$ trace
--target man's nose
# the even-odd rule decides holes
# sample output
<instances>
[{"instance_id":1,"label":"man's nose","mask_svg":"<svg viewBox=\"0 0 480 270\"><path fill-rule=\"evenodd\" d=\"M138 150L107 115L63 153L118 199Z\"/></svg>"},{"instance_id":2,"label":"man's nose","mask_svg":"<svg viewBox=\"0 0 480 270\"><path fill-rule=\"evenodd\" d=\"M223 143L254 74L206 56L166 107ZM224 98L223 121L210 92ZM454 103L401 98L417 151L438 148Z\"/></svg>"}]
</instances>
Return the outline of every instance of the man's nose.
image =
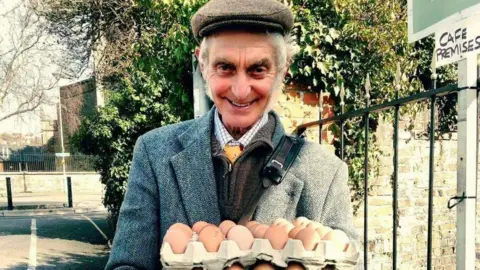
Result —
<instances>
[{"instance_id":1,"label":"man's nose","mask_svg":"<svg viewBox=\"0 0 480 270\"><path fill-rule=\"evenodd\" d=\"M236 77L232 89L233 94L234 94L238 101L245 101L251 91L251 87L248 75L243 72L239 72Z\"/></svg>"}]
</instances>

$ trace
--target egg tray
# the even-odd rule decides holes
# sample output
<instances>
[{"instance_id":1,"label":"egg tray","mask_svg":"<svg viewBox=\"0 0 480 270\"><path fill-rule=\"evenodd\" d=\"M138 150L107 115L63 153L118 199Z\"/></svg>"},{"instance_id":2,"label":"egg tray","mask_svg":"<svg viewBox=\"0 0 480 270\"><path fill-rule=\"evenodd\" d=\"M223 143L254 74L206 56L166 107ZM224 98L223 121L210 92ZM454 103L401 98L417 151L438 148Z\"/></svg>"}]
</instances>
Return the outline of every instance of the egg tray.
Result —
<instances>
[{"instance_id":1,"label":"egg tray","mask_svg":"<svg viewBox=\"0 0 480 270\"><path fill-rule=\"evenodd\" d=\"M160 252L160 256L163 269L189 269L196 268L212 270L220 270L239 262L244 267L252 266L257 260L266 261L280 267L287 267L288 262L298 262L304 265L307 270L319 270L323 268L327 265L335 265L337 269L352 269L357 262L359 255L355 243L350 244L346 252L340 252L336 250L331 241L321 241L313 251L309 251L305 250L300 240L289 239L283 250L274 250L268 239L255 239L250 250L241 250L235 242L231 240L223 240L220 246L218 252L207 252L203 244L198 241L190 241L184 254L174 254L169 243L163 243Z\"/></svg>"}]
</instances>

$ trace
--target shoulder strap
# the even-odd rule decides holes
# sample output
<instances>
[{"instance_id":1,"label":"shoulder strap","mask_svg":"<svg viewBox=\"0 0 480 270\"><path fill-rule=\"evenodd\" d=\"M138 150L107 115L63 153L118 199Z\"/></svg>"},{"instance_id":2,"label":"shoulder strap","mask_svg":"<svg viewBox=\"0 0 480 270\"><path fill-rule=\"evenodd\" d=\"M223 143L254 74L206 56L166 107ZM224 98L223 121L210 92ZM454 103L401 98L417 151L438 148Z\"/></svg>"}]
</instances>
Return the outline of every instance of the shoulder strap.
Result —
<instances>
[{"instance_id":1,"label":"shoulder strap","mask_svg":"<svg viewBox=\"0 0 480 270\"><path fill-rule=\"evenodd\" d=\"M276 185L280 184L300 151L304 143L303 137L299 136L284 135L284 136L279 143L263 169L261 182L257 187L254 193L243 212L238 224L245 225L251 218L262 196L270 186L274 184Z\"/></svg>"}]
</instances>

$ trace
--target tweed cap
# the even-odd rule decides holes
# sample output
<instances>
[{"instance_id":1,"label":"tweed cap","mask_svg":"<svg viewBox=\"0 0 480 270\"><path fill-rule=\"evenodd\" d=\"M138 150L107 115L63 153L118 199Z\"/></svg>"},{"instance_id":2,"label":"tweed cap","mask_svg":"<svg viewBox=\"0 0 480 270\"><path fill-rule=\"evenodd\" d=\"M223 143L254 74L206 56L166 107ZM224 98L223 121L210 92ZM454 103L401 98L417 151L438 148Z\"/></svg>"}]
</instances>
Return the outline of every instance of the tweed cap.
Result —
<instances>
[{"instance_id":1,"label":"tweed cap","mask_svg":"<svg viewBox=\"0 0 480 270\"><path fill-rule=\"evenodd\" d=\"M194 36L198 40L216 31L227 29L236 29L241 28L270 30L271 31L279 32L285 35L290 32L293 27L293 15L290 8L276 0L211 0L202 7L192 16L191 23Z\"/></svg>"}]
</instances>

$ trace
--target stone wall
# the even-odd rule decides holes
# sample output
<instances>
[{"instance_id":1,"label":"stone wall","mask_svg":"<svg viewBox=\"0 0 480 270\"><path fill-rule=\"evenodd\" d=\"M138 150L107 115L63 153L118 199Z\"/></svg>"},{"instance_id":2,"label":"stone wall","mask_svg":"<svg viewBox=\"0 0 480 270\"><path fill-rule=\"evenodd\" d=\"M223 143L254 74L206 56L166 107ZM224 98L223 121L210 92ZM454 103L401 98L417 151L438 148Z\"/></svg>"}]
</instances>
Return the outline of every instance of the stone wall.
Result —
<instances>
[{"instance_id":1,"label":"stone wall","mask_svg":"<svg viewBox=\"0 0 480 270\"><path fill-rule=\"evenodd\" d=\"M399 171L398 202L399 208L397 246L397 264L400 269L417 269L426 268L427 252L429 160L430 147L428 138L422 135L429 123L429 113L425 112L416 117L413 122L413 130L406 131L406 127L412 119L406 118L400 122L399 155ZM392 269L393 239L392 177L393 169L393 125L381 119L377 131L378 144L383 154L379 162L379 176L369 180L370 186L368 206L368 255L369 265L374 269ZM457 143L456 132L435 142L435 171L433 219L433 263L434 269L456 269L455 247L456 243L456 208L448 210L447 205L448 199L456 195L456 176ZM318 120L318 95L296 93L291 91L282 95L276 108L287 131L293 130L297 126L302 123ZM363 245L364 212L361 204L354 221ZM480 270L480 217L476 221L477 266ZM307 139L318 142L318 128L307 130ZM331 134L322 131L323 142L332 142ZM333 114L331 99L327 98L327 116ZM480 203L477 203L477 213L480 213ZM480 180L477 186L480 190ZM332 146L327 148L332 151Z\"/></svg>"},{"instance_id":2,"label":"stone wall","mask_svg":"<svg viewBox=\"0 0 480 270\"><path fill-rule=\"evenodd\" d=\"M6 196L6 177L11 177L12 192L13 194L20 193L48 193L63 192L64 184L64 178L62 173L35 173L0 173L0 197ZM72 191L79 193L89 193L102 194L104 189L104 188L100 181L100 175L96 173L69 173L66 175L72 177Z\"/></svg>"}]
</instances>

